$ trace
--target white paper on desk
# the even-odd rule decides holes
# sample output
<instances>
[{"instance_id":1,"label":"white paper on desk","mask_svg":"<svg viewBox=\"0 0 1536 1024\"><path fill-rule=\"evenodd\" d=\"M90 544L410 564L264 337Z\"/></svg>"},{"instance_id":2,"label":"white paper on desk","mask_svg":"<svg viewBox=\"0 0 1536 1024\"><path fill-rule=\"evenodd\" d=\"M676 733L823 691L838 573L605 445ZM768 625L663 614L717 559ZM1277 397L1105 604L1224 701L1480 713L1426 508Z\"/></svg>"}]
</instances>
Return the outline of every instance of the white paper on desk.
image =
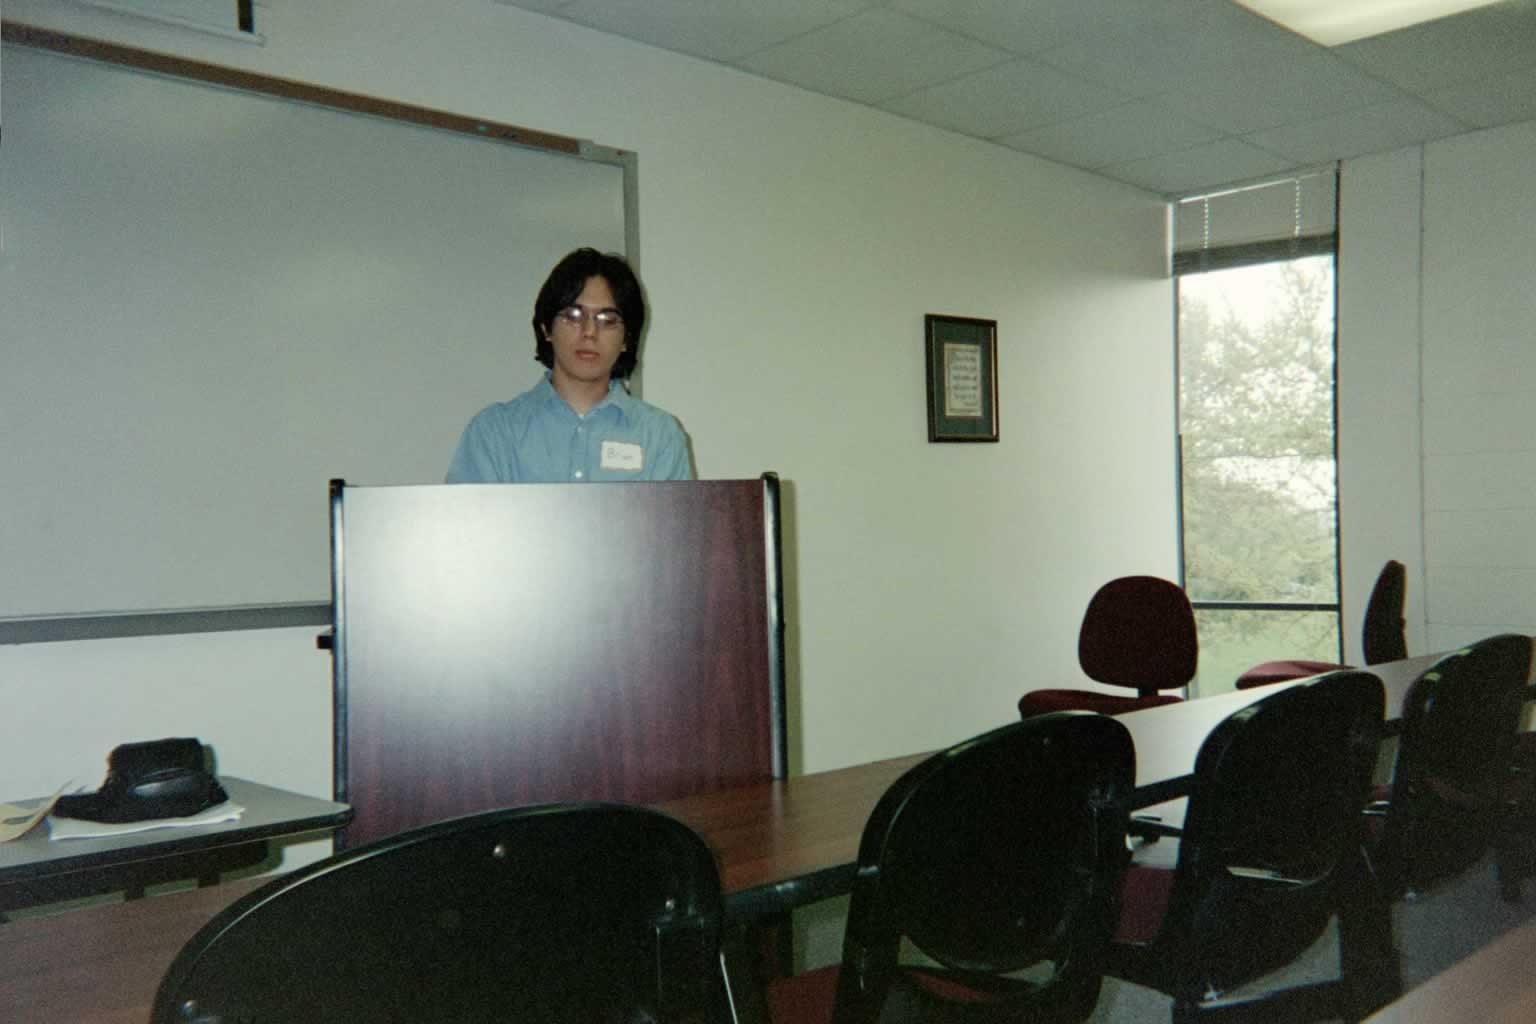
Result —
<instances>
[{"instance_id":1,"label":"white paper on desk","mask_svg":"<svg viewBox=\"0 0 1536 1024\"><path fill-rule=\"evenodd\" d=\"M0 804L0 843L19 838L27 833L44 817L48 814L58 799L71 784L72 780L64 785L50 797L40 802L36 808L24 808L7 804Z\"/></svg>"},{"instance_id":2,"label":"white paper on desk","mask_svg":"<svg viewBox=\"0 0 1536 1024\"><path fill-rule=\"evenodd\" d=\"M150 819L132 822L107 823L53 816L49 818L50 839L100 838L133 834L158 829L206 825L237 820L243 815L244 807L228 800L195 815L176 818Z\"/></svg>"}]
</instances>

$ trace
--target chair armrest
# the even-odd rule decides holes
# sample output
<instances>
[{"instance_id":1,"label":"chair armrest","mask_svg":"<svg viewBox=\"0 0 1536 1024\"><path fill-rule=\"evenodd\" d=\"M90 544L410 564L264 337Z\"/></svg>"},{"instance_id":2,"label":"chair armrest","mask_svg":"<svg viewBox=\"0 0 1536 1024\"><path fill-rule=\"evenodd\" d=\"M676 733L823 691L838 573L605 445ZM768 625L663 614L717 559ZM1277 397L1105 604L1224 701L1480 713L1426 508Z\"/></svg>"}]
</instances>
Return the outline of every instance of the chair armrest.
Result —
<instances>
[{"instance_id":1,"label":"chair armrest","mask_svg":"<svg viewBox=\"0 0 1536 1024\"><path fill-rule=\"evenodd\" d=\"M1142 815L1132 815L1127 824L1127 833L1132 836L1143 839L1148 842L1153 842L1162 837L1180 837L1183 833L1181 828L1165 824L1161 819L1154 816Z\"/></svg>"}]
</instances>

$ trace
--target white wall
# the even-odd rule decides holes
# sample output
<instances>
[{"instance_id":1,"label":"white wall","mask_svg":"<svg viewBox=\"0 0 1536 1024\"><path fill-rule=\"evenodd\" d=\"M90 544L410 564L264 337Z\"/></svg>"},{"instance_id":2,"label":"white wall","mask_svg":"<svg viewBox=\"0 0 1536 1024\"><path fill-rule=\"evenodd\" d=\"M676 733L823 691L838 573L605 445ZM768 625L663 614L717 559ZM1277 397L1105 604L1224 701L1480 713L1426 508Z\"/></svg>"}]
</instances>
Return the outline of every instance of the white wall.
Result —
<instances>
[{"instance_id":1,"label":"white wall","mask_svg":"<svg viewBox=\"0 0 1536 1024\"><path fill-rule=\"evenodd\" d=\"M1342 596L1341 618L1349 664L1362 663L1360 624L1374 580L1387 559L1402 561L1407 569L1407 645L1410 653L1426 653L1422 526L1420 422L1420 229L1421 151L1414 148L1347 162L1342 169L1339 198L1338 323L1338 431Z\"/></svg>"},{"instance_id":2,"label":"white wall","mask_svg":"<svg viewBox=\"0 0 1536 1024\"><path fill-rule=\"evenodd\" d=\"M1501 631L1536 632L1536 437L1530 413L1536 401L1536 296L1531 285L1536 245L1536 122L1439 142L1426 148L1424 203L1424 345L1425 550L1430 638L1447 647Z\"/></svg>"},{"instance_id":3,"label":"white wall","mask_svg":"<svg viewBox=\"0 0 1536 1024\"><path fill-rule=\"evenodd\" d=\"M1536 165L1536 122L1476 133L1345 164L1341 221L1340 432L1346 573L1375 571L1358 559L1396 557L1417 532L1420 545L1411 568L1410 652L1443 650L1503 631L1536 632L1536 437L1528 413L1536 399L1536 300L1529 269L1536 258L1536 195L1531 168ZM1370 442L1348 447L1352 436Z\"/></svg>"},{"instance_id":4,"label":"white wall","mask_svg":"<svg viewBox=\"0 0 1536 1024\"><path fill-rule=\"evenodd\" d=\"M1011 719L1022 689L1080 683L1074 636L1083 605L1102 580L1124 573L1176 574L1171 289L1165 274L1165 205L1157 198L1098 178L886 115L489 2L278 2L257 7L267 45L258 48L64 4L10 0L7 18L330 86L590 139L639 152L641 269L654 309L645 362L645 397L675 413L691 436L701 476L726 479L777 470L786 484L792 733L796 766L810 771L937 746ZM0 693L21 714L0 742L5 788L32 791L85 756L97 765L112 741L163 731L156 708L125 714L114 731L78 733L57 714L71 691L109 687L171 705L180 684L253 709L288 692L275 682L296 656L289 636L240 640L241 673L221 680L181 656L181 638L132 642L151 657L117 658L116 642L72 644L0 660ZM999 321L1001 444L928 445L925 434L922 317L932 311ZM186 715L179 727L240 756L243 771L275 780L286 763L309 764L294 787L311 791L329 778L328 718L307 703L291 710L307 749L297 758L264 716Z\"/></svg>"}]
</instances>

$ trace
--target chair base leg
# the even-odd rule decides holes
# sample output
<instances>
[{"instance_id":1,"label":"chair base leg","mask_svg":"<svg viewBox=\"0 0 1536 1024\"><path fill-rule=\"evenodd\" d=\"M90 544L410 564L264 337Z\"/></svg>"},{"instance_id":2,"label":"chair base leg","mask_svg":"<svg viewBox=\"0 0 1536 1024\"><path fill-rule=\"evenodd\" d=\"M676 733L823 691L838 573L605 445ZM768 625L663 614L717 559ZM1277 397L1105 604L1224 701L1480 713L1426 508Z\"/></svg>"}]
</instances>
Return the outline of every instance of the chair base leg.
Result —
<instances>
[{"instance_id":1,"label":"chair base leg","mask_svg":"<svg viewBox=\"0 0 1536 1024\"><path fill-rule=\"evenodd\" d=\"M1343 1005L1348 1020L1359 1020L1398 998L1403 992L1401 958L1393 932L1391 903L1387 887L1363 852L1349 894L1339 912L1339 960Z\"/></svg>"},{"instance_id":2,"label":"chair base leg","mask_svg":"<svg viewBox=\"0 0 1536 1024\"><path fill-rule=\"evenodd\" d=\"M1358 1020L1344 1005L1348 1000L1340 982L1325 982L1286 989L1252 998L1222 1002L1198 1002L1175 998L1171 1016L1173 1024L1270 1024L1313 1021Z\"/></svg>"},{"instance_id":3,"label":"chair base leg","mask_svg":"<svg viewBox=\"0 0 1536 1024\"><path fill-rule=\"evenodd\" d=\"M1506 902L1517 903L1523 898L1523 879L1535 872L1531 852L1527 847L1529 840L1524 837L1512 837L1505 835L1495 840L1494 855L1497 882L1501 898Z\"/></svg>"}]
</instances>

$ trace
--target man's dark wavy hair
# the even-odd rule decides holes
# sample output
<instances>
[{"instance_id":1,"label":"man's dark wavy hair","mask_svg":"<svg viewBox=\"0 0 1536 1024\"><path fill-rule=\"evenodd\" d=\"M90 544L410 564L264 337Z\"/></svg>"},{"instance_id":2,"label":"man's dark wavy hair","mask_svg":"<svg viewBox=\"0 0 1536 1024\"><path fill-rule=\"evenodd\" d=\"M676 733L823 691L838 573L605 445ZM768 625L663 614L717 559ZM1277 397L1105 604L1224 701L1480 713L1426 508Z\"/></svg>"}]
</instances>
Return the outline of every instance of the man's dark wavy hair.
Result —
<instances>
[{"instance_id":1,"label":"man's dark wavy hair","mask_svg":"<svg viewBox=\"0 0 1536 1024\"><path fill-rule=\"evenodd\" d=\"M559 310L575 303L589 278L599 276L607 281L624 322L625 351L621 352L610 373L611 378L627 379L638 366L639 345L646 318L646 306L639 280L623 257L613 253L602 253L590 247L582 247L568 254L554 267L537 296L532 323L536 341L535 358L550 370L554 365L553 349L547 335Z\"/></svg>"}]
</instances>

